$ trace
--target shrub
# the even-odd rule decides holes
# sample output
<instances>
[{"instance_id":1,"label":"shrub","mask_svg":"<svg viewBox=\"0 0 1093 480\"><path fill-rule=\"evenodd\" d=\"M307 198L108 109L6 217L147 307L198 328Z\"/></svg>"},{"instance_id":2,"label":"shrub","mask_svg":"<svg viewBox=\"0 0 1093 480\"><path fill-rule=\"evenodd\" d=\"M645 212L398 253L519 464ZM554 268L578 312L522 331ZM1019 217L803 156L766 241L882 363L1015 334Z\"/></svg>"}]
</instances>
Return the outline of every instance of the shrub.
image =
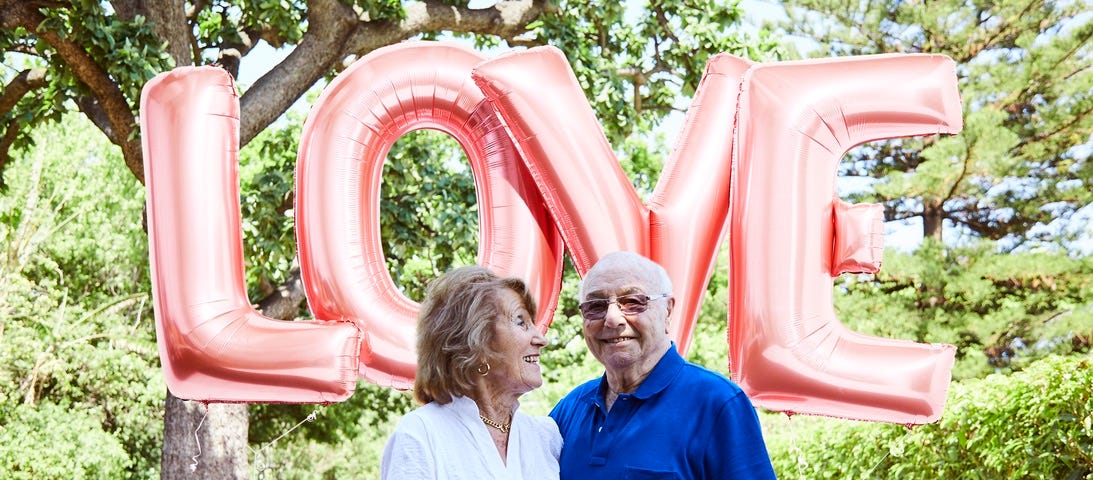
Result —
<instances>
[{"instance_id":1,"label":"shrub","mask_svg":"<svg viewBox=\"0 0 1093 480\"><path fill-rule=\"evenodd\" d=\"M1092 479L1093 472L1093 355L1049 357L1032 364L1025 370L1008 375L996 374L951 385L944 415L938 423L909 428L898 425L856 422L815 417L786 419L764 414L764 428L775 469L780 478L836 479L865 478L934 479L986 479L1009 478L1038 479Z\"/></svg>"}]
</instances>

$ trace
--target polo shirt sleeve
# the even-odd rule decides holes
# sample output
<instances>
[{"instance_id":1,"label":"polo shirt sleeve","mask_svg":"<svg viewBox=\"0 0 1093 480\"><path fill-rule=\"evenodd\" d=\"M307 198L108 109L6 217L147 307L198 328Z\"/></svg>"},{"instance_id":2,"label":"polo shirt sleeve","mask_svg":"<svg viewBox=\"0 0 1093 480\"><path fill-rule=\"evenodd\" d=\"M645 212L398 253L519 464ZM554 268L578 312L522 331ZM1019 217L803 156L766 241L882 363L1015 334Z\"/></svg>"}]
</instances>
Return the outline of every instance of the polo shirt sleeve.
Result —
<instances>
[{"instance_id":1,"label":"polo shirt sleeve","mask_svg":"<svg viewBox=\"0 0 1093 480\"><path fill-rule=\"evenodd\" d=\"M743 392L738 392L722 405L715 418L705 457L705 468L708 474L706 478L737 479L776 479L762 433L756 410Z\"/></svg>"},{"instance_id":2,"label":"polo shirt sleeve","mask_svg":"<svg viewBox=\"0 0 1093 480\"><path fill-rule=\"evenodd\" d=\"M569 394L558 402L549 414L549 417L555 422L556 427L559 431L562 438L566 436L567 432L566 432L569 420L569 416L571 408L571 402Z\"/></svg>"},{"instance_id":3,"label":"polo shirt sleeve","mask_svg":"<svg viewBox=\"0 0 1093 480\"><path fill-rule=\"evenodd\" d=\"M436 467L433 456L428 445L424 424L406 416L389 438L384 450L381 465L380 476L381 480L431 480L436 478Z\"/></svg>"}]
</instances>

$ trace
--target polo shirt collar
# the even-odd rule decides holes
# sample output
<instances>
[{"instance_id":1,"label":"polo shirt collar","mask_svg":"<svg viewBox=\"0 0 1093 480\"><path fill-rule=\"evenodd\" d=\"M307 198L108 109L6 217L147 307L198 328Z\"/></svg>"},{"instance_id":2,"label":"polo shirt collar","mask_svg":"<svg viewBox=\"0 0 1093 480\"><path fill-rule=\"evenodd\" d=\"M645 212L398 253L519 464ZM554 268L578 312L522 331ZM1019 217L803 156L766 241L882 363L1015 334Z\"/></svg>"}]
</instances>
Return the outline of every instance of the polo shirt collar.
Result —
<instances>
[{"instance_id":1,"label":"polo shirt collar","mask_svg":"<svg viewBox=\"0 0 1093 480\"><path fill-rule=\"evenodd\" d=\"M636 398L644 400L657 394L666 388L684 365L684 361L677 351L673 341L671 346L658 362L652 371L631 395ZM587 393L584 399L589 402L603 408L604 393L607 387L606 371L601 378L598 386Z\"/></svg>"}]
</instances>

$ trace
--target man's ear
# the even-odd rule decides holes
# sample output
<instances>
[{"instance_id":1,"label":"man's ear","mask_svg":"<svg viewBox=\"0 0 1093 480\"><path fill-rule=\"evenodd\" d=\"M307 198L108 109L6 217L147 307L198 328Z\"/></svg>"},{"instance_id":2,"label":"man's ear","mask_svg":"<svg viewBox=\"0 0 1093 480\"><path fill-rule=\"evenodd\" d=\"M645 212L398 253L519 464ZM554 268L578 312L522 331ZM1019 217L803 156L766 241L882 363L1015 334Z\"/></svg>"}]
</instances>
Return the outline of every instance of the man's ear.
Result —
<instances>
[{"instance_id":1,"label":"man's ear","mask_svg":"<svg viewBox=\"0 0 1093 480\"><path fill-rule=\"evenodd\" d=\"M674 297L669 297L667 304L667 312L665 320L666 333L670 333L668 328L670 324L671 318L671 314L674 307L675 299Z\"/></svg>"}]
</instances>

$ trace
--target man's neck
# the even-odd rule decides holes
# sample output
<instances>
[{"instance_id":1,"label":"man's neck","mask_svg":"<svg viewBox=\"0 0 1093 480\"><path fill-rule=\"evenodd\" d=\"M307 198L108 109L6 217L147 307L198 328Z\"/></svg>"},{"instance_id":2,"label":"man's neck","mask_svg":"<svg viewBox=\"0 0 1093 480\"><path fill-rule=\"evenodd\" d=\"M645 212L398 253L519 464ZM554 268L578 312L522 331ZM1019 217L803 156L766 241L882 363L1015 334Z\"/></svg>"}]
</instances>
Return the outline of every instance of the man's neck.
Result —
<instances>
[{"instance_id":1,"label":"man's neck","mask_svg":"<svg viewBox=\"0 0 1093 480\"><path fill-rule=\"evenodd\" d=\"M659 356L651 356L643 361L628 368L620 369L606 369L607 388L604 394L605 404L609 411L619 394L632 393L638 389L671 347L670 343Z\"/></svg>"}]
</instances>

